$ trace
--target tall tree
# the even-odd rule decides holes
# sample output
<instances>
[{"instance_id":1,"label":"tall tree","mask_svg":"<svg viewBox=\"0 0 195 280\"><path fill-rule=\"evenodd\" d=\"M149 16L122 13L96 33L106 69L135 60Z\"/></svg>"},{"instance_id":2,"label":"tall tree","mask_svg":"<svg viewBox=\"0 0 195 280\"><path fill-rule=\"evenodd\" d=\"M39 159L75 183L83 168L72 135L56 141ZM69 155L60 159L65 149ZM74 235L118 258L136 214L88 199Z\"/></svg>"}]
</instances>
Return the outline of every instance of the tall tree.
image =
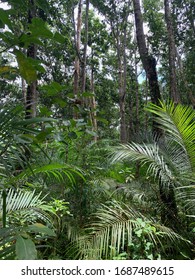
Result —
<instances>
[{"instance_id":1,"label":"tall tree","mask_svg":"<svg viewBox=\"0 0 195 280\"><path fill-rule=\"evenodd\" d=\"M86 5L85 20L84 29L85 27L84 33L85 31L84 41L84 45L82 66L82 76L81 87L81 91L82 93L85 92L86 86L86 72L87 58L87 54L88 38L88 28L89 12L89 7L90 1L88 0L86 0Z\"/></svg>"},{"instance_id":2,"label":"tall tree","mask_svg":"<svg viewBox=\"0 0 195 280\"><path fill-rule=\"evenodd\" d=\"M176 48L174 35L174 31L172 19L170 4L170 1L168 0L164 0L165 17L167 28L168 39L169 57L169 77L170 91L170 95L172 99L175 103L178 103L180 100L177 84L176 65L176 61L177 53Z\"/></svg>"},{"instance_id":3,"label":"tall tree","mask_svg":"<svg viewBox=\"0 0 195 280\"><path fill-rule=\"evenodd\" d=\"M37 81L35 80L28 84L27 88L26 97L26 118L35 117L36 115L37 97ZM34 0L29 0L28 17L28 24L31 24L34 17L35 18L36 16L36 4ZM33 43L32 43L28 46L27 51L27 57L34 59L36 59L37 55L37 46Z\"/></svg>"},{"instance_id":4,"label":"tall tree","mask_svg":"<svg viewBox=\"0 0 195 280\"><path fill-rule=\"evenodd\" d=\"M81 38L81 34L82 20L82 16L83 0L79 0L78 7L78 12L76 28L75 27L76 31L75 43L76 53L74 69L74 93L75 99L77 99L79 91L80 73L80 56Z\"/></svg>"},{"instance_id":5,"label":"tall tree","mask_svg":"<svg viewBox=\"0 0 195 280\"><path fill-rule=\"evenodd\" d=\"M141 59L148 81L150 90L151 100L154 104L159 105L159 102L161 98L160 90L158 80L156 65L156 61L155 57L151 54L149 54L148 47L147 49L146 43L143 26L143 20L140 3L140 0L133 0L134 12L135 19L136 33L138 47ZM160 130L155 126L155 122L153 122L153 130L154 134L158 135L161 134Z\"/></svg>"}]
</instances>

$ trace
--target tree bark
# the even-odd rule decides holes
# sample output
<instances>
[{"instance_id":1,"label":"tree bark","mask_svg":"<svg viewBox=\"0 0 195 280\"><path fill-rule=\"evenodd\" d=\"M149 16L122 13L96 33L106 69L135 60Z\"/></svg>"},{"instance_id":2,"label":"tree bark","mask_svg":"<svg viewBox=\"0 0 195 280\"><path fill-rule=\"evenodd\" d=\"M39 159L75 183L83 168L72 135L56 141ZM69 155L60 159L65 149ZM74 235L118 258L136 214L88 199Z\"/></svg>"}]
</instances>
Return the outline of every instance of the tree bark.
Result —
<instances>
[{"instance_id":1,"label":"tree bark","mask_svg":"<svg viewBox=\"0 0 195 280\"><path fill-rule=\"evenodd\" d=\"M88 37L88 23L89 9L89 5L90 1L88 0L86 0L86 7L85 24L85 36L84 49L83 58L82 73L81 90L82 93L85 92L86 88L86 74L87 58L87 53Z\"/></svg>"},{"instance_id":2,"label":"tree bark","mask_svg":"<svg viewBox=\"0 0 195 280\"><path fill-rule=\"evenodd\" d=\"M172 22L172 17L171 13L169 0L164 0L165 18L166 23L167 27L168 40L169 56L169 70L170 90L170 96L172 99L176 104L180 102L180 99L177 84L176 65L176 57L177 55L174 36L174 30Z\"/></svg>"},{"instance_id":3,"label":"tree bark","mask_svg":"<svg viewBox=\"0 0 195 280\"><path fill-rule=\"evenodd\" d=\"M81 34L82 16L82 12L83 0L81 0L79 1L78 10L77 26L76 31L76 55L75 59L74 74L74 94L76 100L78 97L79 90L80 72L80 52L81 38Z\"/></svg>"},{"instance_id":4,"label":"tree bark","mask_svg":"<svg viewBox=\"0 0 195 280\"><path fill-rule=\"evenodd\" d=\"M36 117L37 97L37 81L33 81L32 83L28 84L27 88L26 97L26 118ZM28 24L31 24L34 17L36 17L36 6L34 0L29 0L28 20ZM32 44L28 47L27 52L27 57L29 57L35 59L36 59L37 55L37 46L34 44Z\"/></svg>"},{"instance_id":5,"label":"tree bark","mask_svg":"<svg viewBox=\"0 0 195 280\"><path fill-rule=\"evenodd\" d=\"M127 141L127 135L126 118L125 116L126 112L125 108L126 88L127 63L126 60L126 42L127 38L126 29L127 28L126 23L123 30L123 34L120 33L119 28L119 23L117 23L117 26L114 26L113 22L111 22L111 26L113 35L116 41L117 60L118 64L118 73L119 93L119 100L120 120L120 139L121 143L126 143ZM127 14L124 18L124 22L126 22L127 18Z\"/></svg>"},{"instance_id":6,"label":"tree bark","mask_svg":"<svg viewBox=\"0 0 195 280\"><path fill-rule=\"evenodd\" d=\"M97 142L98 136L97 138L97 129L98 129L97 125L97 121L96 104L95 94L94 87L94 70L92 67L91 72L90 87L91 93L92 91L93 96L94 97L90 98L90 109L91 107L90 115L93 128L93 130L96 134L94 137L94 142Z\"/></svg>"},{"instance_id":7,"label":"tree bark","mask_svg":"<svg viewBox=\"0 0 195 280\"><path fill-rule=\"evenodd\" d=\"M148 80L150 92L151 100L153 104L159 105L161 97L160 92L157 74L156 65L156 60L153 56L149 54L146 44L146 42L143 27L143 21L140 4L140 0L133 0L134 12L135 20L136 32L137 42L141 60ZM161 136L162 132L161 131L156 125L154 121L153 122L153 134L157 137Z\"/></svg>"}]
</instances>

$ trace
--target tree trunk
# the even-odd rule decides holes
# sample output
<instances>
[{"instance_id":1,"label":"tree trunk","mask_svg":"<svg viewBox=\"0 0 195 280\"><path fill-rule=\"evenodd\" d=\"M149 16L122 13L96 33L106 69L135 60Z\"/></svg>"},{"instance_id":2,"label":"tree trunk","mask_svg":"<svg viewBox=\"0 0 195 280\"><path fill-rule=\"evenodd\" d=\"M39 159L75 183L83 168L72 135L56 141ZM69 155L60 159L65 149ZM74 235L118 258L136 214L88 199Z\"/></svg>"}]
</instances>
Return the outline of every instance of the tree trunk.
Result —
<instances>
[{"instance_id":1,"label":"tree trunk","mask_svg":"<svg viewBox=\"0 0 195 280\"><path fill-rule=\"evenodd\" d=\"M133 0L134 12L135 19L136 33L138 47L141 59L149 84L150 94L152 103L153 103L159 106L161 97L160 92L156 68L156 60L153 56L149 54L146 44L144 32L143 27L143 22L141 10L140 5L140 1L138 0ZM154 135L158 137L162 134L161 130L157 127L154 121L153 122L153 131Z\"/></svg>"},{"instance_id":2,"label":"tree trunk","mask_svg":"<svg viewBox=\"0 0 195 280\"><path fill-rule=\"evenodd\" d=\"M117 60L118 62L118 73L119 93L119 100L120 120L120 139L121 143L125 143L127 140L127 131L125 113L125 108L126 88L126 77L127 73L126 68L127 67L126 62L126 24L124 30L124 34L120 34L119 28L118 24L116 28L111 22L112 33L116 41ZM127 18L123 19L126 20L126 19ZM123 41L122 39L123 36Z\"/></svg>"},{"instance_id":3,"label":"tree trunk","mask_svg":"<svg viewBox=\"0 0 195 280\"><path fill-rule=\"evenodd\" d=\"M97 122L96 103L95 97L94 84L94 71L92 67L91 71L90 88L90 89L93 94L93 96L90 101L91 101L90 108L91 108L90 115L91 120L93 128L93 130L96 134L94 137L94 142L97 142L98 136L97 138Z\"/></svg>"},{"instance_id":4,"label":"tree trunk","mask_svg":"<svg viewBox=\"0 0 195 280\"><path fill-rule=\"evenodd\" d=\"M135 86L136 102L136 114L135 129L136 134L140 133L139 132L139 90L138 75L137 67L136 56L136 48L135 51L134 57L135 63Z\"/></svg>"},{"instance_id":5,"label":"tree trunk","mask_svg":"<svg viewBox=\"0 0 195 280\"><path fill-rule=\"evenodd\" d=\"M81 38L81 34L82 16L82 12L83 0L81 0L79 1L78 10L77 27L76 30L76 53L74 71L74 94L76 100L78 97L79 90L80 72L80 50Z\"/></svg>"},{"instance_id":6,"label":"tree trunk","mask_svg":"<svg viewBox=\"0 0 195 280\"><path fill-rule=\"evenodd\" d=\"M37 81L35 81L27 85L26 100L26 118L36 117L37 97ZM32 24L32 20L36 15L36 6L34 0L29 0L28 20L28 24ZM36 59L37 55L37 46L34 44L32 44L28 47L27 52L27 57L29 57L35 59Z\"/></svg>"},{"instance_id":7,"label":"tree trunk","mask_svg":"<svg viewBox=\"0 0 195 280\"><path fill-rule=\"evenodd\" d=\"M88 37L88 21L89 9L89 5L90 1L88 0L86 0L86 8L85 25L85 38L84 47L83 60L82 73L81 90L82 93L85 92L86 88L86 73L87 57L87 53Z\"/></svg>"},{"instance_id":8,"label":"tree trunk","mask_svg":"<svg viewBox=\"0 0 195 280\"><path fill-rule=\"evenodd\" d=\"M174 31L172 21L172 19L170 7L169 0L164 0L165 16L166 23L167 27L168 40L169 54L169 70L170 90L170 95L173 100L176 104L180 102L180 101L177 84L176 65L176 49L174 35Z\"/></svg>"}]
</instances>

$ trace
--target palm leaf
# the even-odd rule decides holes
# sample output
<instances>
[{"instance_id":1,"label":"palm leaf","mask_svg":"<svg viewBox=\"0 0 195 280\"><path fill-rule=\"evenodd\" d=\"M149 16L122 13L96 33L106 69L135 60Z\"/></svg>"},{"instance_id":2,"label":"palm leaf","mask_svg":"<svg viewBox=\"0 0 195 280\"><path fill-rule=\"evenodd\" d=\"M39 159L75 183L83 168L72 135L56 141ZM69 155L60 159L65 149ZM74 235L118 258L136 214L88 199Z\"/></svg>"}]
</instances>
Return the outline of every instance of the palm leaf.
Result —
<instances>
[{"instance_id":1,"label":"palm leaf","mask_svg":"<svg viewBox=\"0 0 195 280\"><path fill-rule=\"evenodd\" d=\"M188 161L188 165L190 165L193 171L195 168L195 144L194 146L195 138L195 111L190 107L179 104L175 106L174 102L170 102L167 104L162 101L160 106L153 104L148 104L147 110L151 112L156 115L156 121L163 130L167 136L169 136L182 150L185 154Z\"/></svg>"},{"instance_id":2,"label":"palm leaf","mask_svg":"<svg viewBox=\"0 0 195 280\"><path fill-rule=\"evenodd\" d=\"M40 174L45 174L50 178L54 177L53 178L59 181L63 181L64 180L64 176L67 177L72 184L73 185L75 185L76 182L75 177L77 176L85 180L84 175L83 177L83 172L81 169L71 166L67 164L53 163L52 163L39 167L41 166L32 166L29 168L20 173L19 175L12 179L12 181L17 180L24 179Z\"/></svg>"},{"instance_id":3,"label":"palm leaf","mask_svg":"<svg viewBox=\"0 0 195 280\"><path fill-rule=\"evenodd\" d=\"M101 205L101 207L93 217L96 221L86 228L85 234L79 237L76 241L76 245L78 246L79 250L77 257L87 259L113 259L117 255L125 250L128 246L128 244L132 243L133 237L133 231L135 228L139 228L140 224L137 222L140 218L148 223L158 230L155 232L148 232L148 238L156 247L163 246L161 240L166 238L169 242L173 243L179 240L183 242L190 242L184 239L184 238L168 228L157 224L153 221L149 220L145 217L139 212L132 208L124 204L114 202L112 206Z\"/></svg>"},{"instance_id":4,"label":"palm leaf","mask_svg":"<svg viewBox=\"0 0 195 280\"><path fill-rule=\"evenodd\" d=\"M142 166L146 164L148 164L147 172L148 174L152 174L154 178L159 180L163 184L170 185L174 177L169 167L166 163L166 161L162 154L160 153L159 148L157 144L140 144L133 143L129 144L122 144L118 147L113 148L114 151L112 155L111 162L114 163L120 161L126 160L128 159L133 162L140 162Z\"/></svg>"}]
</instances>

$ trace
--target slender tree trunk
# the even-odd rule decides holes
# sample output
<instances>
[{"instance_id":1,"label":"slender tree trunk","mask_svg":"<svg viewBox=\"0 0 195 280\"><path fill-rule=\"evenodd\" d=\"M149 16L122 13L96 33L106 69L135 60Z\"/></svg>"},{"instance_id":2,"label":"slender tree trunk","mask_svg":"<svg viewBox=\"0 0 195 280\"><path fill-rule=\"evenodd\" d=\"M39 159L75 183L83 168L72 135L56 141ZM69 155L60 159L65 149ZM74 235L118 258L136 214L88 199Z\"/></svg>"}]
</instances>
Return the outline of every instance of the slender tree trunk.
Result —
<instances>
[{"instance_id":1,"label":"slender tree trunk","mask_svg":"<svg viewBox=\"0 0 195 280\"><path fill-rule=\"evenodd\" d=\"M86 8L85 25L85 37L84 48L83 59L82 76L81 87L81 91L82 93L85 92L86 88L86 74L87 58L87 53L88 37L88 21L89 9L89 5L90 1L88 0L86 0Z\"/></svg>"},{"instance_id":2,"label":"slender tree trunk","mask_svg":"<svg viewBox=\"0 0 195 280\"><path fill-rule=\"evenodd\" d=\"M134 56L135 64L135 86L136 102L136 115L135 130L136 134L140 133L139 132L139 91L138 76L137 69L136 54L136 49L135 52Z\"/></svg>"},{"instance_id":3,"label":"slender tree trunk","mask_svg":"<svg viewBox=\"0 0 195 280\"><path fill-rule=\"evenodd\" d=\"M37 81L35 81L27 85L26 100L26 118L36 117L37 97ZM32 23L32 19L36 16L36 6L34 0L29 0L28 20L29 25L30 24ZM29 57L35 59L36 59L37 55L37 46L34 44L32 44L28 47L27 52L27 57Z\"/></svg>"},{"instance_id":4,"label":"slender tree trunk","mask_svg":"<svg viewBox=\"0 0 195 280\"><path fill-rule=\"evenodd\" d=\"M146 44L146 42L143 27L143 21L140 4L140 0L133 0L134 12L135 19L136 33L138 47L142 63L148 79L150 92L151 100L154 104L159 105L161 97L160 92L157 74L156 67L156 60L153 56L149 54ZM157 128L157 127L154 121L153 124L153 131L154 135L158 137L162 134L161 130Z\"/></svg>"},{"instance_id":5,"label":"slender tree trunk","mask_svg":"<svg viewBox=\"0 0 195 280\"><path fill-rule=\"evenodd\" d=\"M171 97L176 104L180 102L180 99L177 84L176 65L176 49L174 35L174 31L172 21L172 17L171 13L169 0L164 0L165 16L166 23L167 27L168 40L169 54L169 66L170 94Z\"/></svg>"},{"instance_id":6,"label":"slender tree trunk","mask_svg":"<svg viewBox=\"0 0 195 280\"><path fill-rule=\"evenodd\" d=\"M116 27L116 30L113 24L111 22L112 32L116 41L117 60L118 62L118 73L119 93L119 101L120 121L120 139L121 143L125 143L127 140L127 130L126 126L125 109L126 88L126 40L127 39L123 37L124 41L122 43L122 35L119 30L119 26ZM124 29L124 34L122 34L126 37L126 32Z\"/></svg>"},{"instance_id":7,"label":"slender tree trunk","mask_svg":"<svg viewBox=\"0 0 195 280\"><path fill-rule=\"evenodd\" d=\"M23 101L26 106L26 83L24 79L22 77L21 83L22 87L22 91Z\"/></svg>"},{"instance_id":8,"label":"slender tree trunk","mask_svg":"<svg viewBox=\"0 0 195 280\"><path fill-rule=\"evenodd\" d=\"M132 138L132 134L133 136L135 132L134 130L133 119L133 102L132 93L129 99L129 115L128 130L128 142L131 142Z\"/></svg>"},{"instance_id":9,"label":"slender tree trunk","mask_svg":"<svg viewBox=\"0 0 195 280\"><path fill-rule=\"evenodd\" d=\"M97 124L97 120L96 116L97 118L96 108L97 110L96 105L95 93L94 88L94 71L92 67L91 71L90 88L91 92L93 93L93 97L91 99L90 105L91 109L90 116L91 116L91 120L93 128L93 130L96 134L94 137L94 141L97 142L97 128L98 129Z\"/></svg>"},{"instance_id":10,"label":"slender tree trunk","mask_svg":"<svg viewBox=\"0 0 195 280\"><path fill-rule=\"evenodd\" d=\"M74 94L76 100L78 97L79 90L80 74L80 52L81 38L81 34L82 16L82 12L83 0L81 0L79 1L78 10L77 24L76 33L76 53L74 71Z\"/></svg>"}]
</instances>

